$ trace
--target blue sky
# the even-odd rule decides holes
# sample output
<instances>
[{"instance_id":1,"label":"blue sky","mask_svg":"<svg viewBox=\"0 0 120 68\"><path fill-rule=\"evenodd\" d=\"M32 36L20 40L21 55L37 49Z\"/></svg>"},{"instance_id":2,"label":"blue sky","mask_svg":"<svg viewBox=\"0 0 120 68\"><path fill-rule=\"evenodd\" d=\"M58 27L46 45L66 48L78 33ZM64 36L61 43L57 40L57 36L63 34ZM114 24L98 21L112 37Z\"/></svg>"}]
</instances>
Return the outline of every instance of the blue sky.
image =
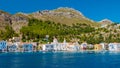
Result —
<instances>
[{"instance_id":1,"label":"blue sky","mask_svg":"<svg viewBox=\"0 0 120 68\"><path fill-rule=\"evenodd\" d=\"M68 7L73 8L80 11L81 12L87 17L93 20L98 21L103 20L101 19L107 18L115 22L120 22L120 0L0 0L0 9L6 11L6 12L10 12L12 14L19 12L29 13L34 12L39 10L43 10L48 9L48 10L55 9L59 7Z\"/></svg>"}]
</instances>

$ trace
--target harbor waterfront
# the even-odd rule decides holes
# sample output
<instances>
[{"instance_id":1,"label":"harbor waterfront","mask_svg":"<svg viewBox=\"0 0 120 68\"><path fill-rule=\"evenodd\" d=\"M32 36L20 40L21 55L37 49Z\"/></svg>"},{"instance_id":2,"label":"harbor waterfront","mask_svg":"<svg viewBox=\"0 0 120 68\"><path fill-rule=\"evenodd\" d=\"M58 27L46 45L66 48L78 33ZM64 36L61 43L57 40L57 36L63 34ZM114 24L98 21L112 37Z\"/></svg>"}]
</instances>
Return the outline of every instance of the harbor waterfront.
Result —
<instances>
[{"instance_id":1,"label":"harbor waterfront","mask_svg":"<svg viewBox=\"0 0 120 68\"><path fill-rule=\"evenodd\" d=\"M30 53L26 52L22 53L21 52L19 53L1 53L0 56L0 68L90 68L88 67L97 68L120 68L120 57L119 59L120 53L118 52L107 52L101 53L91 52L93 53L85 52L28 52Z\"/></svg>"},{"instance_id":2,"label":"harbor waterfront","mask_svg":"<svg viewBox=\"0 0 120 68\"><path fill-rule=\"evenodd\" d=\"M76 41L77 42L68 42L70 43L66 42L65 38L64 41L62 43L58 42L59 41L55 38L54 37L53 42L45 44L40 44L36 42L14 42L0 41L0 52L32 52L47 51L74 51L72 52L81 51L91 51L102 52L106 51L119 52L120 50L120 43L107 43L93 44L89 44L85 42L80 44Z\"/></svg>"},{"instance_id":3,"label":"harbor waterfront","mask_svg":"<svg viewBox=\"0 0 120 68\"><path fill-rule=\"evenodd\" d=\"M57 38L55 38L54 37L53 42L45 44L40 44L36 42L14 42L0 41L0 68L90 68L88 67L97 68L120 68L120 57L119 59L120 53L120 43L107 43L93 44L89 44L85 42L80 44L77 41L73 42L69 42L69 43L64 39L65 40L61 43L62 42L58 42Z\"/></svg>"}]
</instances>

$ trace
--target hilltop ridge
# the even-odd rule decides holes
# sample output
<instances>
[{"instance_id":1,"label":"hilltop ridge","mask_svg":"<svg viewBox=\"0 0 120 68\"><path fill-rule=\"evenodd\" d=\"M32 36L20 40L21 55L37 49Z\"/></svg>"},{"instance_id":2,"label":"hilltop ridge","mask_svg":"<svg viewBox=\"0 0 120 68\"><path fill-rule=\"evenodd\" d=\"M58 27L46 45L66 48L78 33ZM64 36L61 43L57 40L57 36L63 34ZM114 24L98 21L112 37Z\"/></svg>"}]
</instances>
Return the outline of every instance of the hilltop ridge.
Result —
<instances>
[{"instance_id":1,"label":"hilltop ridge","mask_svg":"<svg viewBox=\"0 0 120 68\"><path fill-rule=\"evenodd\" d=\"M1 10L0 13L0 23L1 21L0 25L2 28L3 29L6 24L6 23L10 25L15 31L15 32L19 33L19 29L20 30L22 26L27 26L28 22L28 20L34 18L39 20L48 21L46 20L52 21L56 23L65 24L71 26L73 24L79 23L83 24L87 24L92 26L97 27L99 26L99 24L92 20L91 20L83 15L81 12L72 8L65 7L61 7L56 9L50 10L44 10L31 13L27 14L28 13L23 13L21 12L14 14L13 15ZM4 27L3 25L4 23Z\"/></svg>"},{"instance_id":2,"label":"hilltop ridge","mask_svg":"<svg viewBox=\"0 0 120 68\"><path fill-rule=\"evenodd\" d=\"M53 10L47 10L39 11L35 13L32 13L32 15L33 17L38 19L47 20L54 21L54 22L63 24L70 25L78 23L87 24L93 26L97 26L98 24L84 16L81 12L72 8L64 7L66 8L61 7Z\"/></svg>"}]
</instances>

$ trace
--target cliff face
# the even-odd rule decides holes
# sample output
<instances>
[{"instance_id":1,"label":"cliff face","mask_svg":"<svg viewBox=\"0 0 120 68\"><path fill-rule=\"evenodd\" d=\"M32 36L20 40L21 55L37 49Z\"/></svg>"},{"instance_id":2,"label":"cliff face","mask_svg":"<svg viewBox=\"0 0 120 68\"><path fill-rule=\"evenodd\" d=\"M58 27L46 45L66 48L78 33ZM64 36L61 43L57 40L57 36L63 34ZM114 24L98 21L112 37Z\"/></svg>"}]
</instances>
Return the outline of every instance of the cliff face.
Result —
<instances>
[{"instance_id":1,"label":"cliff face","mask_svg":"<svg viewBox=\"0 0 120 68\"><path fill-rule=\"evenodd\" d=\"M4 30L4 27L8 26L6 25L11 25L11 22L12 24L10 17L12 16L8 13L3 11L0 11L0 30Z\"/></svg>"},{"instance_id":2,"label":"cliff face","mask_svg":"<svg viewBox=\"0 0 120 68\"><path fill-rule=\"evenodd\" d=\"M19 33L19 32L22 27L23 26L27 26L29 18L24 14L20 13L16 14L11 16L12 24L13 25L11 25L16 32Z\"/></svg>"},{"instance_id":3,"label":"cliff face","mask_svg":"<svg viewBox=\"0 0 120 68\"><path fill-rule=\"evenodd\" d=\"M19 32L19 30L20 30L22 26L26 26L28 22L28 17L23 14L18 14L12 15L4 11L0 11L0 30L4 30L6 26L10 26L16 31L14 32Z\"/></svg>"}]
</instances>

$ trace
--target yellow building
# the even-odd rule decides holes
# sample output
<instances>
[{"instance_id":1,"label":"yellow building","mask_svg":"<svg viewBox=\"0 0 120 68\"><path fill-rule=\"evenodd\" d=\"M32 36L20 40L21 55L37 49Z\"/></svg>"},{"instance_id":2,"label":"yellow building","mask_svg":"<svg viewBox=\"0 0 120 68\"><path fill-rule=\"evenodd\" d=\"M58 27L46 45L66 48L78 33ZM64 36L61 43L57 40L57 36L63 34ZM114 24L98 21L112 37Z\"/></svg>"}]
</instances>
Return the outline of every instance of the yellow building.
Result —
<instances>
[{"instance_id":1,"label":"yellow building","mask_svg":"<svg viewBox=\"0 0 120 68\"><path fill-rule=\"evenodd\" d=\"M98 44L95 44L94 46L94 50L97 51L103 50L102 49L102 45Z\"/></svg>"}]
</instances>

